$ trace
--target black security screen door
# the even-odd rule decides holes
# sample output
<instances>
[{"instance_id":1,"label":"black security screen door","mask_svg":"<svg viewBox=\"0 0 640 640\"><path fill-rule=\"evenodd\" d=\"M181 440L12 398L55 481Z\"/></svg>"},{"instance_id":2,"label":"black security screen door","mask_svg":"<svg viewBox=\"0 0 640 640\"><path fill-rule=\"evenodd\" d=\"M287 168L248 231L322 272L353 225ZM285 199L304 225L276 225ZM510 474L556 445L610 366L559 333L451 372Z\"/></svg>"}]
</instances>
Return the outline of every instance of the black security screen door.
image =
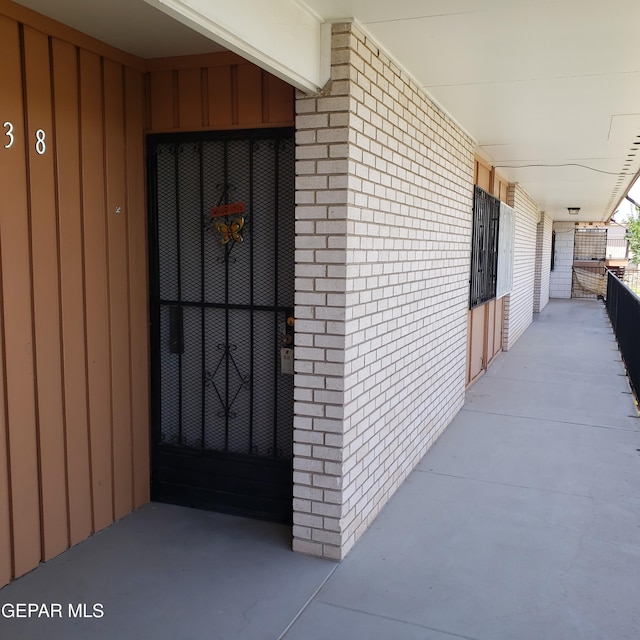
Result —
<instances>
[{"instance_id":1,"label":"black security screen door","mask_svg":"<svg viewBox=\"0 0 640 640\"><path fill-rule=\"evenodd\" d=\"M290 130L150 136L148 145L150 222L152 359L152 499L282 521L291 519L293 390L292 361L294 286L294 133Z\"/></svg>"}]
</instances>

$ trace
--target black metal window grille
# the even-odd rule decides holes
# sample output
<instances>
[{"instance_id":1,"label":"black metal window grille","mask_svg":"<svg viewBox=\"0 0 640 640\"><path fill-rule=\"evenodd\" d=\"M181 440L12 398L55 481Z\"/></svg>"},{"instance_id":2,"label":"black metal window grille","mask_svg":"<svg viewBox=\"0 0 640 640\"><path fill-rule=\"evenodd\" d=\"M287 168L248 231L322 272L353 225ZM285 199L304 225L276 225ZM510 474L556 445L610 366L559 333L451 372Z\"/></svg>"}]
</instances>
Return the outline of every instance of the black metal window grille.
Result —
<instances>
[{"instance_id":1,"label":"black metal window grille","mask_svg":"<svg viewBox=\"0 0 640 640\"><path fill-rule=\"evenodd\" d=\"M470 310L496 297L498 253L498 242L500 211L500 201L476 185L474 195L471 265L470 286Z\"/></svg>"}]
</instances>

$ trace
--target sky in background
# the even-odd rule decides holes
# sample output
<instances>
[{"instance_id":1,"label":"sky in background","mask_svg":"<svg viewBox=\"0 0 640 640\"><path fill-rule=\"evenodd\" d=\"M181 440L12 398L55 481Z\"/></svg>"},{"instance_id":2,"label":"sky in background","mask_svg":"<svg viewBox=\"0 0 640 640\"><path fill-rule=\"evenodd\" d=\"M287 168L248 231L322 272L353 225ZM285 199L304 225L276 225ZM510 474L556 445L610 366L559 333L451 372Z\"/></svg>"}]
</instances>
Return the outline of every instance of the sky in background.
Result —
<instances>
[{"instance_id":1,"label":"sky in background","mask_svg":"<svg viewBox=\"0 0 640 640\"><path fill-rule=\"evenodd\" d=\"M613 218L617 222L623 222L636 213L635 208L628 200L624 199L620 204ZM628 194L632 199L640 204L640 179L638 179L631 188Z\"/></svg>"}]
</instances>

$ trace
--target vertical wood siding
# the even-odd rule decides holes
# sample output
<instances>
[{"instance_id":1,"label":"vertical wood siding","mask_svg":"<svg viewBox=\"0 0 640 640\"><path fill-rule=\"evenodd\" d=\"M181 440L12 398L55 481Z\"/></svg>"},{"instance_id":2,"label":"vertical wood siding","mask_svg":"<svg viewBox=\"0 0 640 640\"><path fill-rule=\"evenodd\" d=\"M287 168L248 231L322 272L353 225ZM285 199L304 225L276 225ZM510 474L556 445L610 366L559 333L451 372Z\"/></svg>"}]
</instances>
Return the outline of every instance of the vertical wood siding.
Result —
<instances>
[{"instance_id":1,"label":"vertical wood siding","mask_svg":"<svg viewBox=\"0 0 640 640\"><path fill-rule=\"evenodd\" d=\"M1 566L10 566L12 575L21 575L35 566L41 558L39 457L36 418L31 266L26 151L27 140L25 131L22 74L23 64L21 31L18 24L0 16L0 69L3 80L3 93L1 123L8 122L12 125L3 125L2 133L12 131L13 139L5 135L0 146L0 188L3 195L0 210L0 246L2 269L2 305L4 357L3 362L5 381L5 432L0 437L7 442L9 498L12 508L9 516L12 556L0 559ZM6 544L0 544L0 550L6 549Z\"/></svg>"},{"instance_id":2,"label":"vertical wood siding","mask_svg":"<svg viewBox=\"0 0 640 640\"><path fill-rule=\"evenodd\" d=\"M0 16L0 70L3 80L0 121L3 125L0 148L0 186L3 196L0 223L0 585L23 574L149 500L148 429L148 389L146 216L144 192L144 81L142 71L43 32L8 16Z\"/></svg>"},{"instance_id":3,"label":"vertical wood siding","mask_svg":"<svg viewBox=\"0 0 640 640\"><path fill-rule=\"evenodd\" d=\"M148 107L146 129L150 132L191 131L221 129L273 127L278 126L294 126L294 88L236 55L226 52L202 56L191 56L150 61L147 81Z\"/></svg>"}]
</instances>

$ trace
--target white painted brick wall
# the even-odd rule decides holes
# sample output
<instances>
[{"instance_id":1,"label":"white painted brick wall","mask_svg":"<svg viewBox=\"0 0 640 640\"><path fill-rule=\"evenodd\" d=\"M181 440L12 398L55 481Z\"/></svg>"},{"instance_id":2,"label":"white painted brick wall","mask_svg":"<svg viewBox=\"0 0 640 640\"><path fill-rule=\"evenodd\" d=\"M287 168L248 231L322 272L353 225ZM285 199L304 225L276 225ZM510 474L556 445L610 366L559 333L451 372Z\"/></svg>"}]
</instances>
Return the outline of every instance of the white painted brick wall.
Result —
<instances>
[{"instance_id":1,"label":"white painted brick wall","mask_svg":"<svg viewBox=\"0 0 640 640\"><path fill-rule=\"evenodd\" d=\"M473 142L390 60L352 24L333 25L332 82L322 96L297 97L297 197L296 278L301 286L296 295L296 391L294 481L294 550L341 559L464 403L466 336L473 186Z\"/></svg>"},{"instance_id":2,"label":"white painted brick wall","mask_svg":"<svg viewBox=\"0 0 640 640\"><path fill-rule=\"evenodd\" d=\"M550 274L551 252L553 221L547 214L542 214L541 219L537 227L534 296L534 312L538 312L542 311L549 301L550 287Z\"/></svg>"},{"instance_id":3,"label":"white painted brick wall","mask_svg":"<svg viewBox=\"0 0 640 640\"><path fill-rule=\"evenodd\" d=\"M555 233L555 252L554 269L550 275L550 298L571 298L572 274L572 270L574 246L574 233L575 225L571 222L555 222L553 226Z\"/></svg>"},{"instance_id":4,"label":"white painted brick wall","mask_svg":"<svg viewBox=\"0 0 640 640\"><path fill-rule=\"evenodd\" d=\"M508 204L514 208L516 212L514 255L513 287L511 293L505 297L503 344L503 349L509 350L533 320L536 246L537 228L539 214L536 202L517 184L511 184L508 189Z\"/></svg>"}]
</instances>

